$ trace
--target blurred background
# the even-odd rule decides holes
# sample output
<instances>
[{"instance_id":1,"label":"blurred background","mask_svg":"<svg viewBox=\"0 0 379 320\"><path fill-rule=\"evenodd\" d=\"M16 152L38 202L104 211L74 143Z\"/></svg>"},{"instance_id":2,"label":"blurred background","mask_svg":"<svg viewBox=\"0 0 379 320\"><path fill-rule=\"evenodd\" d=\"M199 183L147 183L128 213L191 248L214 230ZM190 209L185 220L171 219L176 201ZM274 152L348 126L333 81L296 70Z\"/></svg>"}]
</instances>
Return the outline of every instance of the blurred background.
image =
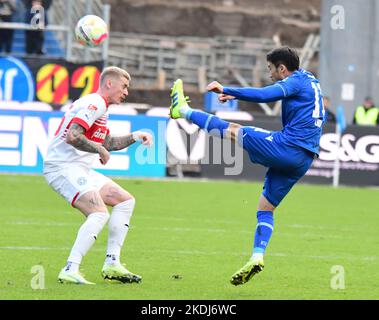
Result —
<instances>
[{"instance_id":1,"label":"blurred background","mask_svg":"<svg viewBox=\"0 0 379 320\"><path fill-rule=\"evenodd\" d=\"M169 0L45 0L37 1L15 0L0 0L0 113L0 172L40 173L47 141L64 110L76 99L83 95L96 91L98 78L103 67L113 65L127 69L133 77L128 101L123 108L109 110L115 131L122 130L116 125L121 121L127 121L131 130L145 128L153 131L162 142L155 151L160 156L142 169L119 154L120 161L104 171L114 175L161 177L188 177L261 180L265 169L254 166L243 156L243 171L232 175L224 173L229 163L224 159L215 163L210 139L185 121L176 122L168 120L169 90L175 79L182 78L193 107L208 111L228 120L273 130L281 130L281 103L257 104L235 101L225 104L218 104L217 96L205 92L206 83L216 80L227 86L263 86L271 83L267 69L266 53L275 47L286 45L296 48L301 59L301 67L310 71L320 79L328 119L321 142L320 158L316 160L304 180L311 183L379 186L379 112L376 106L378 102L379 58L378 24L379 7L376 0L357 1L309 0L205 0L201 1ZM110 37L102 46L92 49L82 47L74 39L74 29L78 19L87 14L95 14L102 17L110 25ZM31 25L31 11L36 4L42 5L45 13L42 27L36 31ZM164 133L159 132L159 122L164 122ZM26 130L36 138L24 138ZM133 156L125 151L125 157Z\"/></svg>"}]
</instances>

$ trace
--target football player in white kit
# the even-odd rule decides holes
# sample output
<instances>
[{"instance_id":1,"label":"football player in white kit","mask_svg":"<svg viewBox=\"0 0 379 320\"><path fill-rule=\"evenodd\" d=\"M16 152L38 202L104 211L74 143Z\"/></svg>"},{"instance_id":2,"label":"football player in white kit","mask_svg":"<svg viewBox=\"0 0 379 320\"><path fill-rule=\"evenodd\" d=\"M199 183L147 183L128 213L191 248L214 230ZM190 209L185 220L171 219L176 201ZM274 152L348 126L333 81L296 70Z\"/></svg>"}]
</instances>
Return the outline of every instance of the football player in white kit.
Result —
<instances>
[{"instance_id":1,"label":"football player in white kit","mask_svg":"<svg viewBox=\"0 0 379 320\"><path fill-rule=\"evenodd\" d=\"M149 133L137 131L121 136L112 136L107 127L107 109L110 104L120 104L124 102L128 94L130 75L124 70L117 67L108 67L101 73L99 90L95 93L87 95L75 101L65 114L55 135L49 146L44 162L44 176L51 187L85 215L86 220L79 229L76 240L67 260L67 265L59 272L58 280L63 283L90 284L78 270L83 258L91 248L100 232L109 219L109 232L106 257L102 271L102 275L104 279L116 280L125 283L141 282L141 276L134 274L126 269L120 262L120 252L129 228L129 224L135 204L135 200L133 196L109 178L93 170L92 165L94 161L99 161L105 165L110 158L110 151L123 149L138 141L147 146L151 146L153 138ZM114 207L110 216L107 206Z\"/></svg>"}]
</instances>

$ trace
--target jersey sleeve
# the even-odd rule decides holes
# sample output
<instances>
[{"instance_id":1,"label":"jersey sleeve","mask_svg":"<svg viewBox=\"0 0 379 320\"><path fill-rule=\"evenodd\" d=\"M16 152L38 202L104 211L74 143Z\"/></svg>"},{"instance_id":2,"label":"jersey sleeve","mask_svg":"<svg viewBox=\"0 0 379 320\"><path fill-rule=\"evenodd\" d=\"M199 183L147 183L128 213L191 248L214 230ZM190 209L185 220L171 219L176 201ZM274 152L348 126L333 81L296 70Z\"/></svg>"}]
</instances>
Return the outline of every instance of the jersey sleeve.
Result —
<instances>
[{"instance_id":1,"label":"jersey sleeve","mask_svg":"<svg viewBox=\"0 0 379 320\"><path fill-rule=\"evenodd\" d=\"M224 87L223 93L229 95L236 97L236 99L241 100L249 101L258 103L261 102L271 102L280 100L285 97L285 93L284 89L280 86L276 84L268 86L261 88L248 87L246 88L236 88Z\"/></svg>"},{"instance_id":2,"label":"jersey sleeve","mask_svg":"<svg viewBox=\"0 0 379 320\"><path fill-rule=\"evenodd\" d=\"M284 93L285 97L287 97L295 95L299 93L301 89L302 85L302 82L301 82L299 77L293 77L293 76L277 82L276 85L280 86L282 89Z\"/></svg>"},{"instance_id":3,"label":"jersey sleeve","mask_svg":"<svg viewBox=\"0 0 379 320\"><path fill-rule=\"evenodd\" d=\"M106 106L104 105L95 106L94 104L89 104L88 106L81 109L75 116L72 120L72 123L76 123L80 125L85 128L86 132L93 125L96 120L100 118L105 114L106 110Z\"/></svg>"}]
</instances>

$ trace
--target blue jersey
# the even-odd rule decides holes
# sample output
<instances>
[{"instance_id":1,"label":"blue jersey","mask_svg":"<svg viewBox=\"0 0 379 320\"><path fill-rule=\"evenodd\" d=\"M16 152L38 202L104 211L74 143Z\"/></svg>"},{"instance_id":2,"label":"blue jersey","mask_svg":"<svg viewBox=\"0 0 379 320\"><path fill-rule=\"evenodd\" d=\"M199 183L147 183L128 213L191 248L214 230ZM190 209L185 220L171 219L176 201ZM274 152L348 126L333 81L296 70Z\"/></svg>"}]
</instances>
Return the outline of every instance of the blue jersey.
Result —
<instances>
[{"instance_id":1,"label":"blue jersey","mask_svg":"<svg viewBox=\"0 0 379 320\"><path fill-rule=\"evenodd\" d=\"M310 73L302 69L299 69L283 80L279 81L272 85L262 88L232 88L224 87L224 94L235 96L237 99L255 102L269 102L282 100L282 120L283 126L282 133L280 138L286 143L299 146L314 153L319 153L319 143L324 122L325 113L322 100L322 92L318 80Z\"/></svg>"}]
</instances>

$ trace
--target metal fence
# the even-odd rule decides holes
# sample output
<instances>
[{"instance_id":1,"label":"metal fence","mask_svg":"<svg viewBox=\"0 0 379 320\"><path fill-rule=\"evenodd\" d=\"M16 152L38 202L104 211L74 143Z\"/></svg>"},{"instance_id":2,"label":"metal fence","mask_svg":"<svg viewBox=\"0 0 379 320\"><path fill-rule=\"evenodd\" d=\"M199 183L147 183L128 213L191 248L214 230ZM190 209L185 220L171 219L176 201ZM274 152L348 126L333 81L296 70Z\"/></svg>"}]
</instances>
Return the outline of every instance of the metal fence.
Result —
<instances>
[{"instance_id":1,"label":"metal fence","mask_svg":"<svg viewBox=\"0 0 379 320\"><path fill-rule=\"evenodd\" d=\"M133 76L134 86L138 87L164 89L169 87L176 78L180 77L190 86L201 91L205 88L207 82L217 79L228 85L261 86L271 82L267 71L266 60L267 52L280 44L274 39L233 37L228 36L208 38L192 37L175 37L117 32L110 32L110 36L101 47L92 49L83 47L76 42L74 38L75 25L80 18L87 14L94 14L102 17L109 26L110 18L110 5L105 5L99 0L54 0L49 12L50 30L56 31L56 37L66 53L66 60L74 62L85 62L103 60L105 65L115 65L127 69ZM303 48L299 50L301 54L303 66L307 66L319 46L319 37L311 34L307 40ZM277 114L280 110L279 103L272 111L266 104L260 104L267 114ZM19 24L18 28L27 29L31 26Z\"/></svg>"},{"instance_id":2,"label":"metal fence","mask_svg":"<svg viewBox=\"0 0 379 320\"><path fill-rule=\"evenodd\" d=\"M113 32L110 38L109 63L128 69L132 74L137 83L144 85L155 85L159 87L168 87L174 79L181 77L186 83L203 88L203 83L213 79L221 79L232 84L241 82L238 78L243 79L251 84L256 84L269 79L263 75L267 74L265 57L267 52L275 46L274 42L270 39L231 37L199 38L185 37L172 37Z\"/></svg>"}]
</instances>

